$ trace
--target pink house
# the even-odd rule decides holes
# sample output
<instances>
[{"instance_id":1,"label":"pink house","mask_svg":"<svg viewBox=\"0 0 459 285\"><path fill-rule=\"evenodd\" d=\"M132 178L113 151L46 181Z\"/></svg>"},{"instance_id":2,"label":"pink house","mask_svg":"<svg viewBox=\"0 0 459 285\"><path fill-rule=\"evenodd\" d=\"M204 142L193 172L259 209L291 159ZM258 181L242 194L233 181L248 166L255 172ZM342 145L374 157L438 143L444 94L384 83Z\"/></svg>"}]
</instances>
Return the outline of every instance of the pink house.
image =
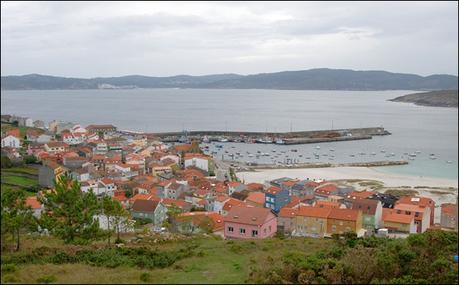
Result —
<instances>
[{"instance_id":1,"label":"pink house","mask_svg":"<svg viewBox=\"0 0 459 285\"><path fill-rule=\"evenodd\" d=\"M277 230L277 221L276 216L272 213L270 209L257 207L233 206L226 216L224 218L224 237L230 239L261 239L273 236Z\"/></svg>"}]
</instances>

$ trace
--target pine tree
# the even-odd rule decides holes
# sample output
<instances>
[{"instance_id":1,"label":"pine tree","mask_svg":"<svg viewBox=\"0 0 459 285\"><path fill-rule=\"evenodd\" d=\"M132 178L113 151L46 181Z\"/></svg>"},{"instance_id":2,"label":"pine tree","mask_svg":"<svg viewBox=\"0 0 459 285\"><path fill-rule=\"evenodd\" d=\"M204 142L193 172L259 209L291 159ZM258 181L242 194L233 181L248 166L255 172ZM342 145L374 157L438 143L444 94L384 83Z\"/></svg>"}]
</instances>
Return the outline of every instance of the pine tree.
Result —
<instances>
[{"instance_id":1,"label":"pine tree","mask_svg":"<svg viewBox=\"0 0 459 285\"><path fill-rule=\"evenodd\" d=\"M20 231L27 227L35 225L35 220L32 214L31 206L27 206L25 200L26 200L25 193L22 191L5 187L5 189L2 189L1 200L1 217L2 239L3 243L3 234L8 232L12 234L13 240L17 239L16 240L16 245L15 249L17 252L20 248Z\"/></svg>"},{"instance_id":2,"label":"pine tree","mask_svg":"<svg viewBox=\"0 0 459 285\"><path fill-rule=\"evenodd\" d=\"M100 212L100 207L96 196L92 190L87 193L81 192L79 183L66 174L54 183L56 188L45 193L41 200L45 208L40 221L41 227L47 229L52 233L63 240L67 243L87 243L88 241L100 238L100 232L98 221L93 217Z\"/></svg>"}]
</instances>

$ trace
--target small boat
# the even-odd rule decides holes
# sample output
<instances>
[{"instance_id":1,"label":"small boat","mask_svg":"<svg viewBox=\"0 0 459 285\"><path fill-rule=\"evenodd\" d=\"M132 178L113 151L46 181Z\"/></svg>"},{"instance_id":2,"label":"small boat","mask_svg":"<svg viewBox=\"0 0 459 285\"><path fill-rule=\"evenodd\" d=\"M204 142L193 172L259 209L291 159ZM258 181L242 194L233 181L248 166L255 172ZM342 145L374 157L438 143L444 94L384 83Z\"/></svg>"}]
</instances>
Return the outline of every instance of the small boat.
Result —
<instances>
[{"instance_id":1,"label":"small boat","mask_svg":"<svg viewBox=\"0 0 459 285\"><path fill-rule=\"evenodd\" d=\"M391 156L395 156L395 153L391 153Z\"/></svg>"},{"instance_id":2,"label":"small boat","mask_svg":"<svg viewBox=\"0 0 459 285\"><path fill-rule=\"evenodd\" d=\"M409 154L410 157L416 157L416 154L414 153Z\"/></svg>"},{"instance_id":3,"label":"small boat","mask_svg":"<svg viewBox=\"0 0 459 285\"><path fill-rule=\"evenodd\" d=\"M422 152L418 150L416 151L414 152L418 154Z\"/></svg>"},{"instance_id":4,"label":"small boat","mask_svg":"<svg viewBox=\"0 0 459 285\"><path fill-rule=\"evenodd\" d=\"M381 153L385 153L387 151L385 150L381 150Z\"/></svg>"},{"instance_id":5,"label":"small boat","mask_svg":"<svg viewBox=\"0 0 459 285\"><path fill-rule=\"evenodd\" d=\"M332 151L333 153L334 149L332 148L328 151Z\"/></svg>"},{"instance_id":6,"label":"small boat","mask_svg":"<svg viewBox=\"0 0 459 285\"><path fill-rule=\"evenodd\" d=\"M430 159L434 160L437 159L435 156L430 156Z\"/></svg>"},{"instance_id":7,"label":"small boat","mask_svg":"<svg viewBox=\"0 0 459 285\"><path fill-rule=\"evenodd\" d=\"M408 157L409 160L415 160L415 158L413 157Z\"/></svg>"},{"instance_id":8,"label":"small boat","mask_svg":"<svg viewBox=\"0 0 459 285\"><path fill-rule=\"evenodd\" d=\"M299 157L302 157L304 155L300 154Z\"/></svg>"},{"instance_id":9,"label":"small boat","mask_svg":"<svg viewBox=\"0 0 459 285\"><path fill-rule=\"evenodd\" d=\"M296 149L292 149L291 152L297 152L299 150Z\"/></svg>"},{"instance_id":10,"label":"small boat","mask_svg":"<svg viewBox=\"0 0 459 285\"><path fill-rule=\"evenodd\" d=\"M306 157L306 159L311 159L311 157Z\"/></svg>"},{"instance_id":11,"label":"small boat","mask_svg":"<svg viewBox=\"0 0 459 285\"><path fill-rule=\"evenodd\" d=\"M273 148L272 152L276 152L275 148L274 150Z\"/></svg>"},{"instance_id":12,"label":"small boat","mask_svg":"<svg viewBox=\"0 0 459 285\"><path fill-rule=\"evenodd\" d=\"M354 154L350 154L350 157L355 157L355 155Z\"/></svg>"},{"instance_id":13,"label":"small boat","mask_svg":"<svg viewBox=\"0 0 459 285\"><path fill-rule=\"evenodd\" d=\"M371 155L376 155L376 153L374 152L372 152Z\"/></svg>"},{"instance_id":14,"label":"small boat","mask_svg":"<svg viewBox=\"0 0 459 285\"><path fill-rule=\"evenodd\" d=\"M320 149L320 146L317 146L314 148L319 149Z\"/></svg>"},{"instance_id":15,"label":"small boat","mask_svg":"<svg viewBox=\"0 0 459 285\"><path fill-rule=\"evenodd\" d=\"M253 157L254 155L253 154L249 154L248 157Z\"/></svg>"},{"instance_id":16,"label":"small boat","mask_svg":"<svg viewBox=\"0 0 459 285\"><path fill-rule=\"evenodd\" d=\"M262 152L258 150L257 153L261 153Z\"/></svg>"},{"instance_id":17,"label":"small boat","mask_svg":"<svg viewBox=\"0 0 459 285\"><path fill-rule=\"evenodd\" d=\"M323 153L323 156L327 156L329 155L325 153L324 155Z\"/></svg>"},{"instance_id":18,"label":"small boat","mask_svg":"<svg viewBox=\"0 0 459 285\"><path fill-rule=\"evenodd\" d=\"M220 141L218 142L228 142L228 139L224 138L222 138L218 140Z\"/></svg>"},{"instance_id":19,"label":"small boat","mask_svg":"<svg viewBox=\"0 0 459 285\"><path fill-rule=\"evenodd\" d=\"M453 162L449 160L445 162L449 163L447 164L451 164Z\"/></svg>"},{"instance_id":20,"label":"small boat","mask_svg":"<svg viewBox=\"0 0 459 285\"><path fill-rule=\"evenodd\" d=\"M281 139L278 139L274 142L277 144L285 144L285 141Z\"/></svg>"}]
</instances>

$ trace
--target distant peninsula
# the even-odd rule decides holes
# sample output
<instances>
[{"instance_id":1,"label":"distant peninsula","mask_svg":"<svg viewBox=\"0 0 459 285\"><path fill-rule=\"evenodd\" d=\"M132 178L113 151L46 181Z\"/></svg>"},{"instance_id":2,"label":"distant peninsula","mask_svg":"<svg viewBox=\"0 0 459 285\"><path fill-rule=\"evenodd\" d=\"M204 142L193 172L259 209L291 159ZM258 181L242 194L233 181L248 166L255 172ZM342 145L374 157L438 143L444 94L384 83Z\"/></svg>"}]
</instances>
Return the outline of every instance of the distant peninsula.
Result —
<instances>
[{"instance_id":1,"label":"distant peninsula","mask_svg":"<svg viewBox=\"0 0 459 285\"><path fill-rule=\"evenodd\" d=\"M264 73L249 75L227 74L206 75L200 76L181 75L166 77L155 77L136 75L117 77L101 77L88 79L60 77L35 74L16 76L1 76L1 90L51 90L74 89L121 89L144 88L188 88L211 89L266 89L289 90L416 90L424 91L437 90L458 90L458 76L441 74L437 75L423 76L413 74L395 73L384 71L359 71L344 69L335 69L321 68L296 71L287 71L271 73Z\"/></svg>"},{"instance_id":2,"label":"distant peninsula","mask_svg":"<svg viewBox=\"0 0 459 285\"><path fill-rule=\"evenodd\" d=\"M402 96L389 100L395 102L402 102L413 103L417 105L427 106L444 107L453 107L458 108L458 90L440 90L436 91L410 94Z\"/></svg>"}]
</instances>

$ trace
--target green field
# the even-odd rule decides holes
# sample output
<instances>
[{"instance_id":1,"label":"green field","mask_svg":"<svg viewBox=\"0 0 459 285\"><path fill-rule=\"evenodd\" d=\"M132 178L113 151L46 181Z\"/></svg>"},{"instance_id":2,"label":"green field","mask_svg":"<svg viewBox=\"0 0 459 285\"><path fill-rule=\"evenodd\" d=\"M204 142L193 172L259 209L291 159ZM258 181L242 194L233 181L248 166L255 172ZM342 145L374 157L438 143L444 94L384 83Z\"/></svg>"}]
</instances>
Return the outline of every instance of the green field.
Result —
<instances>
[{"instance_id":1,"label":"green field","mask_svg":"<svg viewBox=\"0 0 459 285\"><path fill-rule=\"evenodd\" d=\"M27 195L34 195L38 187L39 189L38 178L38 172L37 168L27 166L19 167L7 168L1 169L1 189L11 188L19 190L23 190L26 191Z\"/></svg>"},{"instance_id":2,"label":"green field","mask_svg":"<svg viewBox=\"0 0 459 285\"><path fill-rule=\"evenodd\" d=\"M299 251L310 254L314 253L330 245L333 241L320 239L306 239L302 238L285 240L271 239L256 241L225 241L215 237L207 237L199 236L191 239L162 243L158 245L146 240L141 245L165 251L170 250L175 250L191 243L195 245L194 254L190 257L179 260L169 267L150 269L128 266L120 266L115 268L99 267L81 263L67 264L56 264L35 262L32 258L26 258L24 264L15 265L13 270L2 270L2 283L8 282L23 283L36 283L39 278L50 276L56 283L146 283L141 280L147 278L149 283L244 283L248 279L251 267L256 266L258 261L268 258L280 259L286 251ZM59 240L52 238L28 238L23 244L22 253L7 253L2 256L2 265L6 257L17 256L37 249L42 252L41 259L48 252L58 251L75 252L76 246L65 246ZM106 245L100 242L92 246L78 246L79 249L85 248L94 250Z\"/></svg>"}]
</instances>

